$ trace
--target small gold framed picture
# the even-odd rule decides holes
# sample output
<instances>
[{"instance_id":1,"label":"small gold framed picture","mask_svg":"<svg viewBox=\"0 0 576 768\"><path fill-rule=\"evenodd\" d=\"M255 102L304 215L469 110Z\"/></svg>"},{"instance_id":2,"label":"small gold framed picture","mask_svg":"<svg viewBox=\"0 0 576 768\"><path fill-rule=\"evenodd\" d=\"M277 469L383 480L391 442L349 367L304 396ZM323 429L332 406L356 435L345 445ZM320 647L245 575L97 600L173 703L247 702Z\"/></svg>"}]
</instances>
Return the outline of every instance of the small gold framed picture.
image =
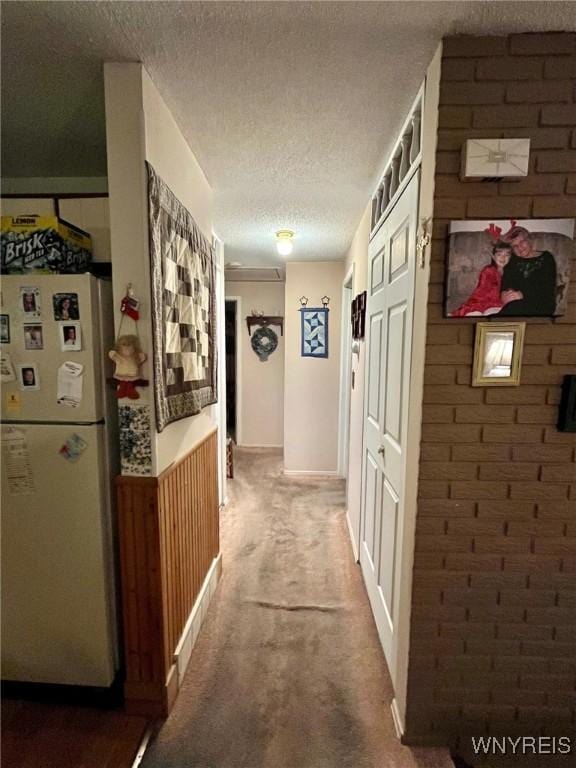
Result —
<instances>
[{"instance_id":1,"label":"small gold framed picture","mask_svg":"<svg viewBox=\"0 0 576 768\"><path fill-rule=\"evenodd\" d=\"M477 323L476 330L472 386L518 386L520 382L520 375L525 328L524 322L514 323L492 322L490 323Z\"/></svg>"}]
</instances>

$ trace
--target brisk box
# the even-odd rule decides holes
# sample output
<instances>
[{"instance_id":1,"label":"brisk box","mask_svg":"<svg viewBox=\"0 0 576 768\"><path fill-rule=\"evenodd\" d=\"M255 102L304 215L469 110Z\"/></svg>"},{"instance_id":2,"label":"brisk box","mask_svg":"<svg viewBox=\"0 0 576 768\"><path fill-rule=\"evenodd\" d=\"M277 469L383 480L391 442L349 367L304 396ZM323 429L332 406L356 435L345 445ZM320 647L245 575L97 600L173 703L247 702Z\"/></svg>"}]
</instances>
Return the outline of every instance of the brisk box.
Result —
<instances>
[{"instance_id":1,"label":"brisk box","mask_svg":"<svg viewBox=\"0 0 576 768\"><path fill-rule=\"evenodd\" d=\"M88 270L92 260L92 245L90 235L76 227L56 217L30 215L26 216L2 217L0 235L0 273L7 274L46 273L65 274L82 273Z\"/></svg>"}]
</instances>

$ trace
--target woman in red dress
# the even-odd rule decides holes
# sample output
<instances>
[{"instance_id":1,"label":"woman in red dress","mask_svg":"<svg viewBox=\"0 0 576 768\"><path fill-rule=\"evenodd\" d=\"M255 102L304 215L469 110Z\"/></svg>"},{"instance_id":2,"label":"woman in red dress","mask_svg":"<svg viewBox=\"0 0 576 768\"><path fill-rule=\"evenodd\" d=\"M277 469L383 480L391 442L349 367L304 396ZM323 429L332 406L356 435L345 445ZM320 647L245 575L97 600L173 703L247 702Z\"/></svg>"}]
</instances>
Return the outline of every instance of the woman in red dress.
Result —
<instances>
[{"instance_id":1,"label":"woman in red dress","mask_svg":"<svg viewBox=\"0 0 576 768\"><path fill-rule=\"evenodd\" d=\"M457 317L489 315L498 313L503 305L501 297L501 287L503 271L510 260L512 255L511 244L501 240L494 244L492 251L492 260L490 264L484 267L480 273L476 287L465 303L448 315L452 317Z\"/></svg>"}]
</instances>

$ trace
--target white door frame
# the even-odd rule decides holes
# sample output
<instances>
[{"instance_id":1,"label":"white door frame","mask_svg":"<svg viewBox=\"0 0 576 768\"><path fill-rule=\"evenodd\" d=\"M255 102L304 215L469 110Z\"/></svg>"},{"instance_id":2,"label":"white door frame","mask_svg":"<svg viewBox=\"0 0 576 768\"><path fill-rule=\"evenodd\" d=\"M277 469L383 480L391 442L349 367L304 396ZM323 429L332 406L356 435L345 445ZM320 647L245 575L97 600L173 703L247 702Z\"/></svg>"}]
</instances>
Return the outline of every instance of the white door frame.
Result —
<instances>
[{"instance_id":1,"label":"white door frame","mask_svg":"<svg viewBox=\"0 0 576 768\"><path fill-rule=\"evenodd\" d=\"M235 340L236 350L236 445L242 445L242 411L241 407L242 401L242 359L241 348L242 320L241 316L242 310L242 297L225 295L225 302L236 302L236 336Z\"/></svg>"},{"instance_id":2,"label":"white door frame","mask_svg":"<svg viewBox=\"0 0 576 768\"><path fill-rule=\"evenodd\" d=\"M405 484L405 529L402 556L403 565L400 586L400 609L398 619L398 649L395 694L391 707L396 727L401 735L404 730L406 709L411 617L413 571L417 506L418 476L422 420L427 323L428 296L430 279L430 244L424 248L416 270L415 281L410 390L408 408L407 464L414 469L412 482ZM440 43L428 68L425 80L422 121L423 129L422 156L420 180L419 215L420 222L426 221L430 229L434 208L434 185L442 43Z\"/></svg>"},{"instance_id":3,"label":"white door frame","mask_svg":"<svg viewBox=\"0 0 576 768\"><path fill-rule=\"evenodd\" d=\"M351 358L351 336L350 313L352 300L354 293L354 279L355 265L352 264L342 283L341 324L341 344L340 367L339 402L338 447L338 474L344 478L348 478L350 420L351 382L352 363Z\"/></svg>"},{"instance_id":4,"label":"white door frame","mask_svg":"<svg viewBox=\"0 0 576 768\"><path fill-rule=\"evenodd\" d=\"M390 673L395 680L393 701L391 707L395 727L399 738L404 733L406 709L411 617L413 572L421 430L423 401L428 297L430 274L430 244L424 248L417 265L415 277L414 304L407 439L407 465L414 470L411 481L406 483L404 503L404 532L402 544L402 570L399 587L400 593L400 607L397 622L398 645L396 669ZM428 68L423 88L422 141L419 206L419 220L428 222L430 228L433 215L435 166L442 43L440 43ZM369 364L366 350L365 365Z\"/></svg>"}]
</instances>

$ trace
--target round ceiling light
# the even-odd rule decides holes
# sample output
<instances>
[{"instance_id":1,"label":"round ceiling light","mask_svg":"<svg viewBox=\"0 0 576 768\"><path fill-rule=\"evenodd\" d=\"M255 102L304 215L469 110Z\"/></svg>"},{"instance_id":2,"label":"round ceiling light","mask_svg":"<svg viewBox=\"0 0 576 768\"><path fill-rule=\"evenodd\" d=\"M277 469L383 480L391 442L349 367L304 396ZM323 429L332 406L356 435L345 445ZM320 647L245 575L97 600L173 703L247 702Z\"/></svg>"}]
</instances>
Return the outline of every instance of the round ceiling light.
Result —
<instances>
[{"instance_id":1,"label":"round ceiling light","mask_svg":"<svg viewBox=\"0 0 576 768\"><path fill-rule=\"evenodd\" d=\"M276 245L278 253L283 256L288 256L292 253L294 232L290 230L280 230L276 232Z\"/></svg>"}]
</instances>

